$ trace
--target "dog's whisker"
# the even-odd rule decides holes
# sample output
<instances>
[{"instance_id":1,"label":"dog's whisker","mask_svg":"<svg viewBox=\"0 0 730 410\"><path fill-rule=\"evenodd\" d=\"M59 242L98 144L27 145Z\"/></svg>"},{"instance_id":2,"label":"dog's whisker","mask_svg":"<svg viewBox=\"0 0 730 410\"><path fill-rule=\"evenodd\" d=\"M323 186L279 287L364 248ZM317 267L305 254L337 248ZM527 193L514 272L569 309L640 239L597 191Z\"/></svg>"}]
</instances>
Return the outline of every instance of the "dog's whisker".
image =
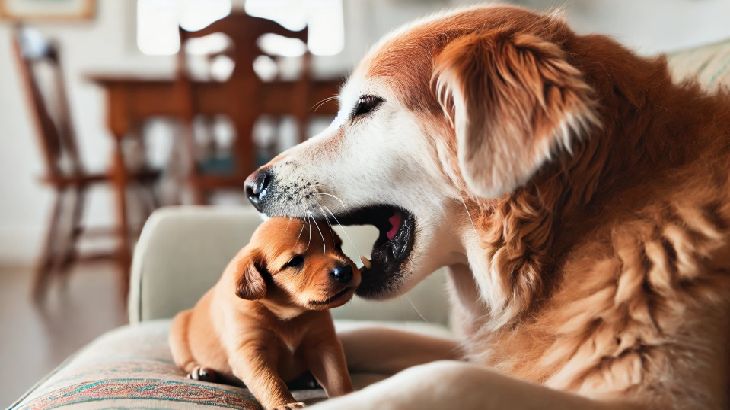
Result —
<instances>
[{"instance_id":1,"label":"dog's whisker","mask_svg":"<svg viewBox=\"0 0 730 410\"><path fill-rule=\"evenodd\" d=\"M312 111L316 112L320 107L322 105L333 98L332 96L328 97L327 97L321 100L316 103L311 107Z\"/></svg>"},{"instance_id":2,"label":"dog's whisker","mask_svg":"<svg viewBox=\"0 0 730 410\"><path fill-rule=\"evenodd\" d=\"M317 202L315 202L319 208L322 215L325 221L331 229L333 227L329 219L329 217L325 212L322 206L322 205Z\"/></svg>"},{"instance_id":3,"label":"dog's whisker","mask_svg":"<svg viewBox=\"0 0 730 410\"><path fill-rule=\"evenodd\" d=\"M306 218L306 219L308 226L309 233L309 237L306 250L305 252L308 251L311 244L312 234L312 230L311 223L309 219L310 217L309 213L307 213Z\"/></svg>"},{"instance_id":4,"label":"dog's whisker","mask_svg":"<svg viewBox=\"0 0 730 410\"><path fill-rule=\"evenodd\" d=\"M316 112L321 106L330 101L337 98L338 96L336 95L332 95L334 96L327 97L323 99L318 102L312 107L312 111Z\"/></svg>"},{"instance_id":5,"label":"dog's whisker","mask_svg":"<svg viewBox=\"0 0 730 410\"><path fill-rule=\"evenodd\" d=\"M285 228L285 233L289 234L288 233L288 230L290 226L292 219L292 217L288 217L290 216L287 217L288 221Z\"/></svg>"},{"instance_id":6,"label":"dog's whisker","mask_svg":"<svg viewBox=\"0 0 730 410\"><path fill-rule=\"evenodd\" d=\"M329 219L328 215L326 214L324 209L323 208L319 203L315 201L316 202L324 219L331 231L332 229L333 231L333 226ZM333 239L333 243L335 242Z\"/></svg>"},{"instance_id":7,"label":"dog's whisker","mask_svg":"<svg viewBox=\"0 0 730 410\"><path fill-rule=\"evenodd\" d=\"M466 212L473 230L476 236L479 237L478 231L476 228L474 221L468 208L465 201L460 192L459 197L459 198Z\"/></svg>"},{"instance_id":8,"label":"dog's whisker","mask_svg":"<svg viewBox=\"0 0 730 410\"><path fill-rule=\"evenodd\" d=\"M302 223L299 233L297 237L297 243L300 240L302 232L303 232L304 227L304 223Z\"/></svg>"},{"instance_id":9,"label":"dog's whisker","mask_svg":"<svg viewBox=\"0 0 730 410\"><path fill-rule=\"evenodd\" d=\"M342 206L346 208L345 202L343 200L336 196L336 195L325 192L315 192L317 193L315 194L328 196L333 198L340 202Z\"/></svg>"},{"instance_id":10,"label":"dog's whisker","mask_svg":"<svg viewBox=\"0 0 730 410\"><path fill-rule=\"evenodd\" d=\"M326 205L321 205L323 206L325 210L327 210L332 217L338 226L343 226L343 230L342 231L345 235L350 243L353 243L352 239L349 235L347 231L344 227L339 221L334 214Z\"/></svg>"},{"instance_id":11,"label":"dog's whisker","mask_svg":"<svg viewBox=\"0 0 730 410\"><path fill-rule=\"evenodd\" d=\"M320 205L320 207L327 211L332 218L336 223L338 225L342 226L341 224L329 207L328 207L325 205ZM329 218L328 216L327 218Z\"/></svg>"},{"instance_id":12,"label":"dog's whisker","mask_svg":"<svg viewBox=\"0 0 730 410\"><path fill-rule=\"evenodd\" d=\"M417 308L410 297L407 295L405 295L405 297L408 302L415 312L424 322L428 322L427 320L421 313Z\"/></svg>"},{"instance_id":13,"label":"dog's whisker","mask_svg":"<svg viewBox=\"0 0 730 410\"><path fill-rule=\"evenodd\" d=\"M323 248L323 252L326 253L326 242L323 234L317 222L315 220L315 225L319 233L322 240Z\"/></svg>"}]
</instances>

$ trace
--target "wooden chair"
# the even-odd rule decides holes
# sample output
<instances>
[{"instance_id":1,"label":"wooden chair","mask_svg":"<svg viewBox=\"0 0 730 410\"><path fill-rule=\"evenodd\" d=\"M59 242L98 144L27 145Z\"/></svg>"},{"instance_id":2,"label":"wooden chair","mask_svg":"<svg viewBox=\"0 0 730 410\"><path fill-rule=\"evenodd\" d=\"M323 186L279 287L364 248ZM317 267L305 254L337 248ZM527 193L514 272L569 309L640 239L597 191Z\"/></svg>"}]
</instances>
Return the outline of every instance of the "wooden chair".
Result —
<instances>
[{"instance_id":1,"label":"wooden chair","mask_svg":"<svg viewBox=\"0 0 730 410\"><path fill-rule=\"evenodd\" d=\"M311 55L307 52L302 58L302 66L299 77L293 83L289 103L290 110L285 113L264 113L256 103L263 82L254 71L253 65L256 58L266 53L259 48L258 40L262 35L270 33L307 42L309 30L291 31L270 20L250 16L241 11L234 11L229 15L196 32L190 32L180 29L181 45L178 55L178 67L177 74L180 97L184 102L185 108L184 116L187 152L188 184L193 195L193 203L206 205L209 201L209 194L217 190L240 190L245 177L256 168L253 129L256 120L263 114L278 116L285 114L293 116L297 122L299 141L305 140L311 108L308 104L311 80ZM195 83L191 76L186 47L192 39L205 37L215 33L220 33L230 38L230 47L209 57L224 55L231 59L234 67L231 76L220 86L225 87L230 96L231 104L242 105L230 119L236 132L229 159L221 165L220 159L210 167L210 158L201 157L192 126L197 116L212 114L200 112Z\"/></svg>"},{"instance_id":2,"label":"wooden chair","mask_svg":"<svg viewBox=\"0 0 730 410\"><path fill-rule=\"evenodd\" d=\"M79 254L78 245L82 236L106 236L117 233L113 230L89 229L83 224L86 195L91 186L110 183L109 172L90 172L86 170L80 157L69 108L58 45L46 39L38 31L16 24L13 38L14 51L28 103L36 128L37 138L45 167L45 174L41 181L52 188L54 192L53 206L46 235L32 285L32 296L37 302L43 298L53 276L66 274L74 262L117 258L115 251ZM145 168L133 173L133 181L147 189L148 199L145 214L151 213L155 205L155 199L150 187L158 178L159 172ZM120 289L125 299L128 287L129 271L120 271ZM50 78L46 85L42 82L39 72L42 68L46 68ZM55 98L51 101L48 94L52 92ZM44 89L41 84L50 86Z\"/></svg>"}]
</instances>

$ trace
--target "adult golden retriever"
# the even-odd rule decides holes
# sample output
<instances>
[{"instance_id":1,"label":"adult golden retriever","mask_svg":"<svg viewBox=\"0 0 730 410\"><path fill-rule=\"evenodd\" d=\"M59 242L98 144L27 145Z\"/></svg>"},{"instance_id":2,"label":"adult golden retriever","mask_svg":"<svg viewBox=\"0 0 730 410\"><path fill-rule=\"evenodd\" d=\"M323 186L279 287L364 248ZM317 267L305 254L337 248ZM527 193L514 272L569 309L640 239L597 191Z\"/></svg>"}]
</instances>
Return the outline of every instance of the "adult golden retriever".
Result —
<instances>
[{"instance_id":1,"label":"adult golden retriever","mask_svg":"<svg viewBox=\"0 0 730 410\"><path fill-rule=\"evenodd\" d=\"M460 344L393 331L375 330L342 335L351 366L365 371L396 370L442 358L460 358L464 361L441 361L412 368L361 391L323 404L323 408L482 408L728 408L728 341L730 319L730 97L726 91L706 95L694 83L672 84L664 58L641 59L606 36L574 34L559 16L537 14L514 7L486 6L441 14L400 29L377 44L351 75L340 95L340 114L326 131L278 157L247 179L248 197L265 214L330 219L342 224L372 224L380 230L358 294L368 297L389 297L403 293L436 268L448 265L454 319Z\"/></svg>"}]
</instances>

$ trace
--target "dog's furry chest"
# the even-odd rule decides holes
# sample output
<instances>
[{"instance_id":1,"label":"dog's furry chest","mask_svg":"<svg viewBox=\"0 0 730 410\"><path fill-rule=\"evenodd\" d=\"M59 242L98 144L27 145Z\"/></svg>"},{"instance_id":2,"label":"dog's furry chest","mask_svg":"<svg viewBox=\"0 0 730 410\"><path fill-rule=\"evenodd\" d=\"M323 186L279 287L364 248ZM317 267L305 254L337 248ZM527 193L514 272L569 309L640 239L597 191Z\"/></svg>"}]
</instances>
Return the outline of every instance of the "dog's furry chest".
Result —
<instances>
[{"instance_id":1,"label":"dog's furry chest","mask_svg":"<svg viewBox=\"0 0 730 410\"><path fill-rule=\"evenodd\" d=\"M256 329L257 332L264 332L269 334L278 340L280 344L291 352L295 352L302 344L307 334L311 333L317 329L325 326L329 320L329 315L318 312L306 312L292 318L282 319L267 311L263 316L260 314L239 315L228 319L237 322L235 326L244 329L243 332L247 329Z\"/></svg>"},{"instance_id":2,"label":"dog's furry chest","mask_svg":"<svg viewBox=\"0 0 730 410\"><path fill-rule=\"evenodd\" d=\"M484 319L490 312L481 310L462 285L455 299L455 320L463 335L465 353L469 360L489 366L503 373L559 389L596 397L622 395L673 388L677 394L692 394L704 405L712 404L726 385L728 360L725 355L728 343L727 316L730 312L730 249L726 222L730 217L730 206L716 195L696 193L677 200L647 207L633 218L598 229L573 247L555 270L559 281L539 307L502 326ZM682 379L681 388L676 387L677 379Z\"/></svg>"},{"instance_id":3,"label":"dog's furry chest","mask_svg":"<svg viewBox=\"0 0 730 410\"><path fill-rule=\"evenodd\" d=\"M322 324L316 320L296 318L291 320L281 321L267 324L267 328L278 338L282 345L293 354L298 350L303 343L306 335L310 328L317 328L315 327Z\"/></svg>"}]
</instances>

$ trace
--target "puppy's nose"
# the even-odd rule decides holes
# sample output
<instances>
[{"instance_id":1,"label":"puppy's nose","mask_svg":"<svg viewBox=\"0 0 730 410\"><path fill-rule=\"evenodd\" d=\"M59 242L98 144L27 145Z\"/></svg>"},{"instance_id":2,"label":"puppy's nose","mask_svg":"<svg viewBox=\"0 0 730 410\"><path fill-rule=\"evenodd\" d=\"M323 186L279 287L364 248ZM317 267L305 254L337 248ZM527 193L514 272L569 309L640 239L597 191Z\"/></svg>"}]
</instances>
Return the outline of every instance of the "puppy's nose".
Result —
<instances>
[{"instance_id":1,"label":"puppy's nose","mask_svg":"<svg viewBox=\"0 0 730 410\"><path fill-rule=\"evenodd\" d=\"M245 180L245 189L248 199L257 210L261 211L262 205L267 193L267 189L270 185L273 178L272 172L268 168L252 174Z\"/></svg>"},{"instance_id":2,"label":"puppy's nose","mask_svg":"<svg viewBox=\"0 0 730 410\"><path fill-rule=\"evenodd\" d=\"M338 282L344 284L349 283L352 279L353 273L351 265L343 265L341 266L337 266L330 272L330 276Z\"/></svg>"}]
</instances>

